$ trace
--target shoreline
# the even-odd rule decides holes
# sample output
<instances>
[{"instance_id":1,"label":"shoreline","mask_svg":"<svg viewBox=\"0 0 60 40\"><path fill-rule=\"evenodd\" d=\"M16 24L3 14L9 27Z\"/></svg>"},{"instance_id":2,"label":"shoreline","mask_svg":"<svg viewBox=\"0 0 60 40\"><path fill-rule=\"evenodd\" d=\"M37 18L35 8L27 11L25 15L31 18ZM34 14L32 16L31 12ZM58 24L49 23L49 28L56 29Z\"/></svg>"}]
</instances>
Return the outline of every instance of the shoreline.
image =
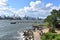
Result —
<instances>
[{"instance_id":1,"label":"shoreline","mask_svg":"<svg viewBox=\"0 0 60 40\"><path fill-rule=\"evenodd\" d=\"M27 31L23 32L25 34L23 34L25 38L25 40L41 40L41 37L43 33L47 33L49 30L49 28L38 28L40 29L36 28L33 27L33 29L25 30Z\"/></svg>"}]
</instances>

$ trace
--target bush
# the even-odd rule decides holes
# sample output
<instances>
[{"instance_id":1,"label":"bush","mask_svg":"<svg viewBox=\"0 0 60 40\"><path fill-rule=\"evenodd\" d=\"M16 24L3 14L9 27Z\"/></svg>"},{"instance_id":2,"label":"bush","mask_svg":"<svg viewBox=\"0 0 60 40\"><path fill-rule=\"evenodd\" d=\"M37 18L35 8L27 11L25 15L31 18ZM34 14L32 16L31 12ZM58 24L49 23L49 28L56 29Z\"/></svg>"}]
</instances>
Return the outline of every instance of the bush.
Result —
<instances>
[{"instance_id":1,"label":"bush","mask_svg":"<svg viewBox=\"0 0 60 40\"><path fill-rule=\"evenodd\" d=\"M60 40L60 35L56 35L58 36L53 40Z\"/></svg>"},{"instance_id":2,"label":"bush","mask_svg":"<svg viewBox=\"0 0 60 40\"><path fill-rule=\"evenodd\" d=\"M41 40L46 40L45 34L43 34L41 38L43 39Z\"/></svg>"},{"instance_id":3,"label":"bush","mask_svg":"<svg viewBox=\"0 0 60 40\"><path fill-rule=\"evenodd\" d=\"M60 34L52 33L44 33L42 36L42 40L60 40Z\"/></svg>"},{"instance_id":4,"label":"bush","mask_svg":"<svg viewBox=\"0 0 60 40\"><path fill-rule=\"evenodd\" d=\"M49 32L55 33L55 28L54 27L50 27Z\"/></svg>"}]
</instances>

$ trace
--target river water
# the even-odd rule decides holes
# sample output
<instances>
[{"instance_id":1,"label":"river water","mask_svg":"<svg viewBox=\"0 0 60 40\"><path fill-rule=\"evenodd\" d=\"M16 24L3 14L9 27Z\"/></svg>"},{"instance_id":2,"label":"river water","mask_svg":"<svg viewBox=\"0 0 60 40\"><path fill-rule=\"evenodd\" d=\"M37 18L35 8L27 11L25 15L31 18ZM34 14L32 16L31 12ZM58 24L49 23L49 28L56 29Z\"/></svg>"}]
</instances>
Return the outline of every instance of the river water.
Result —
<instances>
[{"instance_id":1,"label":"river water","mask_svg":"<svg viewBox=\"0 0 60 40\"><path fill-rule=\"evenodd\" d=\"M20 20L0 20L0 40L23 40L23 36L21 35L23 35L23 31L27 30L28 29L32 29L32 24L34 23L30 22L27 23L27 21L22 23ZM15 24L11 24L11 22L18 22Z\"/></svg>"}]
</instances>

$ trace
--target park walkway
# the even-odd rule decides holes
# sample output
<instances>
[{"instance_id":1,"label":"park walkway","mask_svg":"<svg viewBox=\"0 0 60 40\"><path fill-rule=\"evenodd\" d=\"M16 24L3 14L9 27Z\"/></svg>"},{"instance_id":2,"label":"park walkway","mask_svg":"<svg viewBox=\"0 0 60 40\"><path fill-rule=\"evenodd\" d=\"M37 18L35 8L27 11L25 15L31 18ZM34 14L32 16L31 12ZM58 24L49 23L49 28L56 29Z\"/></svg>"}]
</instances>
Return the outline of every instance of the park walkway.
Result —
<instances>
[{"instance_id":1,"label":"park walkway","mask_svg":"<svg viewBox=\"0 0 60 40\"><path fill-rule=\"evenodd\" d=\"M41 31L39 30L35 30L37 31L33 31L34 40L41 40L41 34L40 36ZM42 30L44 32L42 33L47 33L49 30L49 28L46 28Z\"/></svg>"},{"instance_id":2,"label":"park walkway","mask_svg":"<svg viewBox=\"0 0 60 40\"><path fill-rule=\"evenodd\" d=\"M41 37L39 33L41 32L38 30L33 32L34 38L34 40L41 40L41 38L39 37Z\"/></svg>"}]
</instances>

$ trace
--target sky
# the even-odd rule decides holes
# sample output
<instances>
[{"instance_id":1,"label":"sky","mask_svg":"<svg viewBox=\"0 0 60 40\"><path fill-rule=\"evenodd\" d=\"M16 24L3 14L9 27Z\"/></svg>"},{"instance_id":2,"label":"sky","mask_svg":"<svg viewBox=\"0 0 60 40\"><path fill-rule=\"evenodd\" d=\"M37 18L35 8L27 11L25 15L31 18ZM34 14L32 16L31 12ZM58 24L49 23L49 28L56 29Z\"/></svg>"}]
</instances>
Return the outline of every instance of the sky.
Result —
<instances>
[{"instance_id":1,"label":"sky","mask_svg":"<svg viewBox=\"0 0 60 40\"><path fill-rule=\"evenodd\" d=\"M12 17L15 15L15 17L22 17L26 16L35 17L45 18L49 15L50 15L51 10L55 9L59 10L60 8L60 0L0 0L0 16L5 17L3 16L9 17L7 16Z\"/></svg>"}]
</instances>

